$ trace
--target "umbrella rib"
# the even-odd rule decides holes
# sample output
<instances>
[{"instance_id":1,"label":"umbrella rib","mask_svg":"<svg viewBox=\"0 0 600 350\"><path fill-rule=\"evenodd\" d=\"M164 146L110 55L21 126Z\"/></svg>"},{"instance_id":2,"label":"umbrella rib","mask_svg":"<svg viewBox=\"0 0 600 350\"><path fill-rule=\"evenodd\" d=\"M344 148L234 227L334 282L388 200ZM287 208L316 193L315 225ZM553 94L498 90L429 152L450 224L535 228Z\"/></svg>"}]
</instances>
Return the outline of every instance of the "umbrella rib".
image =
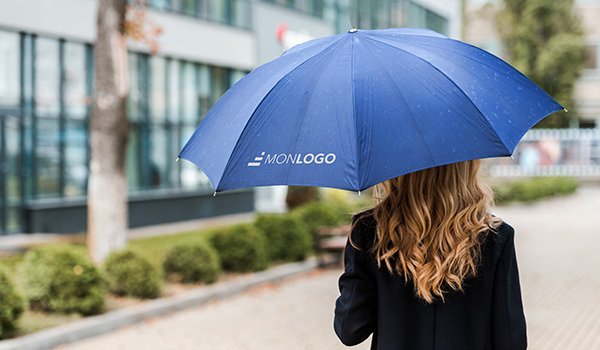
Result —
<instances>
[{"instance_id":1,"label":"umbrella rib","mask_svg":"<svg viewBox=\"0 0 600 350\"><path fill-rule=\"evenodd\" d=\"M438 68L423 58L410 52L395 46L379 40L368 35L367 38L378 42L384 45L394 48L418 59L430 66L448 79L449 82L457 88L481 115L490 129L494 132L505 148L509 153L512 153L511 149L507 145L505 141L498 133L490 123L489 121L481 111L478 106L473 103L473 102L460 86L459 86L443 72Z\"/></svg>"},{"instance_id":2,"label":"umbrella rib","mask_svg":"<svg viewBox=\"0 0 600 350\"><path fill-rule=\"evenodd\" d=\"M338 40L337 42L327 46L317 53L303 61L283 75L269 90L264 96L253 111L240 133L240 138L242 137L261 106L267 98L273 91L285 78L305 64L314 59L327 52L331 49L335 48L343 42L343 40ZM224 182L226 178L230 176L232 168L230 166L232 162L233 155L236 154L240 147L240 143L237 142L230 154L226 164L224 168L224 172L215 190L219 191L218 190L219 185ZM342 35L341 39L345 38Z\"/></svg>"},{"instance_id":3,"label":"umbrella rib","mask_svg":"<svg viewBox=\"0 0 600 350\"><path fill-rule=\"evenodd\" d=\"M352 35L351 46L351 59L350 66L351 82L352 104L353 102L352 111L352 115L354 123L355 134L354 141L355 139L356 168L357 182L356 182L359 188L358 191L360 191L363 186L361 176L360 160L359 141L359 131L356 114L356 96L354 87L355 83L354 68L354 42L356 36Z\"/></svg>"}]
</instances>

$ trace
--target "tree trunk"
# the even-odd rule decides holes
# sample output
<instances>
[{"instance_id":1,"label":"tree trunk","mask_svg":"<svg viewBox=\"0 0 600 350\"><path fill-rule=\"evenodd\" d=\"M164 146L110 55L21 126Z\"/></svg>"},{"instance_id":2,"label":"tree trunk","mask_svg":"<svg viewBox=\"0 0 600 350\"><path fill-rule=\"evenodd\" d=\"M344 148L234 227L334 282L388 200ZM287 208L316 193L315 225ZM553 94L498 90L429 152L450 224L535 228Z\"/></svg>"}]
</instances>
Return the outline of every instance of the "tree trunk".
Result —
<instances>
[{"instance_id":1,"label":"tree trunk","mask_svg":"<svg viewBox=\"0 0 600 350\"><path fill-rule=\"evenodd\" d=\"M95 63L95 80L94 101L90 121L90 155L88 191L88 228L87 245L89 254L95 263L100 264L110 252L124 248L126 244L126 235L128 228L127 189L125 166L128 132L128 121L126 111L126 98L128 90L127 49L124 31L125 15L127 0L99 0L97 31L97 39L94 51Z\"/></svg>"}]
</instances>

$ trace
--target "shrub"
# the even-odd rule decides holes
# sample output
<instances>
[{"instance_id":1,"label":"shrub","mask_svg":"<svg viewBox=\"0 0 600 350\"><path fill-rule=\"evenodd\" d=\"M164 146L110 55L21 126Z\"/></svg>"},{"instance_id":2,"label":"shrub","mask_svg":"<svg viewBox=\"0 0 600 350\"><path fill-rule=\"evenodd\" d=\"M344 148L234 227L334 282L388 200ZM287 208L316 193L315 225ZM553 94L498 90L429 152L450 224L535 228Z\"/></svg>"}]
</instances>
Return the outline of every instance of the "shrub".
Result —
<instances>
[{"instance_id":1,"label":"shrub","mask_svg":"<svg viewBox=\"0 0 600 350\"><path fill-rule=\"evenodd\" d=\"M263 232L267 241L267 250L270 260L299 261L304 260L313 246L313 236L307 229L306 225L289 215L262 215L257 217L254 225Z\"/></svg>"},{"instance_id":2,"label":"shrub","mask_svg":"<svg viewBox=\"0 0 600 350\"><path fill-rule=\"evenodd\" d=\"M311 202L295 209L291 214L292 215L305 224L309 232L314 235L319 227L331 227L350 222L352 210L347 206L339 203L323 202Z\"/></svg>"},{"instance_id":3,"label":"shrub","mask_svg":"<svg viewBox=\"0 0 600 350\"><path fill-rule=\"evenodd\" d=\"M17 321L23 311L23 301L21 296L16 291L13 285L4 271L0 268L0 340L8 338L14 335L14 333L17 328Z\"/></svg>"},{"instance_id":4,"label":"shrub","mask_svg":"<svg viewBox=\"0 0 600 350\"><path fill-rule=\"evenodd\" d=\"M104 264L104 270L109 290L113 293L119 295L125 295L137 298L144 299L156 298L160 293L160 279L159 274L156 268L150 264L147 260L131 251L112 252L107 258Z\"/></svg>"},{"instance_id":5,"label":"shrub","mask_svg":"<svg viewBox=\"0 0 600 350\"><path fill-rule=\"evenodd\" d=\"M215 251L209 246L202 242L187 244L180 244L175 246L168 251L163 262L163 268L168 279L184 283L191 283L202 282L208 284L214 283L218 279L220 272L220 266L219 259Z\"/></svg>"},{"instance_id":6,"label":"shrub","mask_svg":"<svg viewBox=\"0 0 600 350\"><path fill-rule=\"evenodd\" d=\"M515 201L530 202L549 197L568 194L575 192L578 187L578 182L572 178L564 177L548 177L544 178L534 178L522 181L519 181L501 185L494 188L495 195L495 199L498 203Z\"/></svg>"},{"instance_id":7,"label":"shrub","mask_svg":"<svg viewBox=\"0 0 600 350\"><path fill-rule=\"evenodd\" d=\"M31 308L62 313L79 313L83 315L90 315L99 313L103 310L106 291L106 285L99 271L83 253L74 250L72 246L46 246L28 251L20 268L19 273L25 290L24 295Z\"/></svg>"},{"instance_id":8,"label":"shrub","mask_svg":"<svg viewBox=\"0 0 600 350\"><path fill-rule=\"evenodd\" d=\"M251 225L244 224L230 227L222 230L218 232L211 237L211 243L217 251L221 260L222 265L225 270L242 272L251 271L258 271L266 269L268 265L268 258L264 234Z\"/></svg>"}]
</instances>

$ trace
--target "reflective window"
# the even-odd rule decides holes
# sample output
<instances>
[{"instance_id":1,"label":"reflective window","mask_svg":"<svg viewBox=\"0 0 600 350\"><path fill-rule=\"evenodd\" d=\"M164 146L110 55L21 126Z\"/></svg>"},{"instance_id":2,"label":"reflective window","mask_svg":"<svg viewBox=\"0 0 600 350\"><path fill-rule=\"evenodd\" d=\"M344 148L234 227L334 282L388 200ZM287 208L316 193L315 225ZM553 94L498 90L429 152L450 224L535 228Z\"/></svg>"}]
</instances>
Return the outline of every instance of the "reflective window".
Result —
<instances>
[{"instance_id":1,"label":"reflective window","mask_svg":"<svg viewBox=\"0 0 600 350\"><path fill-rule=\"evenodd\" d=\"M166 63L164 58L155 56L150 59L150 73L151 77L150 86L150 97L149 101L150 107L150 116L152 121L158 122L162 122L166 121L167 114L166 105L167 98L166 93Z\"/></svg>"},{"instance_id":2,"label":"reflective window","mask_svg":"<svg viewBox=\"0 0 600 350\"><path fill-rule=\"evenodd\" d=\"M66 114L72 119L86 119L86 109L88 101L86 89L86 83L85 46L81 44L69 43L65 43L64 51L65 55L64 89L65 93L64 100Z\"/></svg>"},{"instance_id":3,"label":"reflective window","mask_svg":"<svg viewBox=\"0 0 600 350\"><path fill-rule=\"evenodd\" d=\"M150 159L147 180L148 178L150 188L166 187L168 184L167 177L168 173L167 158L167 131L165 125L153 124L150 130ZM174 157L169 160L174 161Z\"/></svg>"},{"instance_id":4,"label":"reflective window","mask_svg":"<svg viewBox=\"0 0 600 350\"><path fill-rule=\"evenodd\" d=\"M55 40L39 38L34 42L36 43L35 54L35 96L36 110L38 114L49 115L57 115L59 112L60 71L59 58L59 42Z\"/></svg>"},{"instance_id":5,"label":"reflective window","mask_svg":"<svg viewBox=\"0 0 600 350\"><path fill-rule=\"evenodd\" d=\"M139 128L137 124L132 124L130 128L128 143L126 171L128 187L128 191L139 191L142 187L140 181L140 167L141 153Z\"/></svg>"},{"instance_id":6,"label":"reflective window","mask_svg":"<svg viewBox=\"0 0 600 350\"><path fill-rule=\"evenodd\" d=\"M191 123L199 123L198 95L197 90L195 64L187 62L182 65L182 89L183 105L181 117L182 122Z\"/></svg>"},{"instance_id":7,"label":"reflective window","mask_svg":"<svg viewBox=\"0 0 600 350\"><path fill-rule=\"evenodd\" d=\"M16 106L19 104L20 88L20 79L19 75L20 69L20 39L18 34L8 32L0 31L0 106Z\"/></svg>"},{"instance_id":8,"label":"reflective window","mask_svg":"<svg viewBox=\"0 0 600 350\"><path fill-rule=\"evenodd\" d=\"M229 74L228 76L229 71L227 69L220 67L211 67L211 105L214 105L218 100L226 91L229 87Z\"/></svg>"},{"instance_id":9,"label":"reflective window","mask_svg":"<svg viewBox=\"0 0 600 350\"><path fill-rule=\"evenodd\" d=\"M169 112L170 119L173 121L179 120L180 106L180 92L181 88L180 79L180 68L179 61L171 60L169 63L169 76L168 80L169 84L168 90Z\"/></svg>"},{"instance_id":10,"label":"reflective window","mask_svg":"<svg viewBox=\"0 0 600 350\"><path fill-rule=\"evenodd\" d=\"M169 0L150 0L149 3L151 7L161 10L167 10L171 9L171 1Z\"/></svg>"},{"instance_id":11,"label":"reflective window","mask_svg":"<svg viewBox=\"0 0 600 350\"><path fill-rule=\"evenodd\" d=\"M55 197L60 195L60 158L58 118L38 118L36 125L36 131L35 158L37 174L37 193L38 197Z\"/></svg>"},{"instance_id":12,"label":"reflective window","mask_svg":"<svg viewBox=\"0 0 600 350\"><path fill-rule=\"evenodd\" d=\"M170 163L168 168L168 172L167 182L170 187L179 187L179 177L180 165L181 161L175 162L177 155L179 154L180 148L179 149L180 138L179 134L181 129L179 126L173 126L169 128L169 135L168 143L169 141L167 156L167 162Z\"/></svg>"},{"instance_id":13,"label":"reflective window","mask_svg":"<svg viewBox=\"0 0 600 350\"><path fill-rule=\"evenodd\" d=\"M210 19L217 22L223 23L227 23L227 5L225 1L221 0L210 0L209 10L210 12Z\"/></svg>"},{"instance_id":14,"label":"reflective window","mask_svg":"<svg viewBox=\"0 0 600 350\"><path fill-rule=\"evenodd\" d=\"M209 110L211 106L211 102L210 98L211 92L211 79L210 70L208 66L204 65L198 65L198 87L199 101L200 115L202 119Z\"/></svg>"},{"instance_id":15,"label":"reflective window","mask_svg":"<svg viewBox=\"0 0 600 350\"><path fill-rule=\"evenodd\" d=\"M71 196L83 196L86 192L86 183L88 174L87 159L87 130L83 121L69 121L66 123L65 154L65 182L64 195L68 197Z\"/></svg>"},{"instance_id":16,"label":"reflective window","mask_svg":"<svg viewBox=\"0 0 600 350\"><path fill-rule=\"evenodd\" d=\"M427 28L438 32L443 34L447 34L448 24L448 20L445 18L430 10L412 2L408 2L407 17L407 27L416 27Z\"/></svg>"},{"instance_id":17,"label":"reflective window","mask_svg":"<svg viewBox=\"0 0 600 350\"><path fill-rule=\"evenodd\" d=\"M129 54L129 93L127 102L128 108L128 115L131 120L135 121L139 119L141 112L140 107L142 95L140 88L139 66L139 58L137 54Z\"/></svg>"}]
</instances>

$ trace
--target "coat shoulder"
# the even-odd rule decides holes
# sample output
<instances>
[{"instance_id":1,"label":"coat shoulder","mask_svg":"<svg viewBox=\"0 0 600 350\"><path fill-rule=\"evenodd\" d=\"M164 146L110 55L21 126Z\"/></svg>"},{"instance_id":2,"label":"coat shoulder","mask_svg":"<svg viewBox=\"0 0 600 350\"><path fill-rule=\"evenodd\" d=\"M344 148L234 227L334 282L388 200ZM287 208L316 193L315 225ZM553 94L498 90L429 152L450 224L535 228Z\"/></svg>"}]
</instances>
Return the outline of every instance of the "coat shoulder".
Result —
<instances>
[{"instance_id":1,"label":"coat shoulder","mask_svg":"<svg viewBox=\"0 0 600 350\"><path fill-rule=\"evenodd\" d=\"M493 250L495 251L497 255L501 255L503 251L505 246L507 245L509 241L513 241L514 239L515 232L513 227L504 221L499 225L499 226L491 230L492 235L491 240Z\"/></svg>"},{"instance_id":2,"label":"coat shoulder","mask_svg":"<svg viewBox=\"0 0 600 350\"><path fill-rule=\"evenodd\" d=\"M376 221L373 215L373 210L371 209L359 213L353 216L352 223L351 239L354 244L359 248L365 250L369 250L373 246L376 234Z\"/></svg>"}]
</instances>

